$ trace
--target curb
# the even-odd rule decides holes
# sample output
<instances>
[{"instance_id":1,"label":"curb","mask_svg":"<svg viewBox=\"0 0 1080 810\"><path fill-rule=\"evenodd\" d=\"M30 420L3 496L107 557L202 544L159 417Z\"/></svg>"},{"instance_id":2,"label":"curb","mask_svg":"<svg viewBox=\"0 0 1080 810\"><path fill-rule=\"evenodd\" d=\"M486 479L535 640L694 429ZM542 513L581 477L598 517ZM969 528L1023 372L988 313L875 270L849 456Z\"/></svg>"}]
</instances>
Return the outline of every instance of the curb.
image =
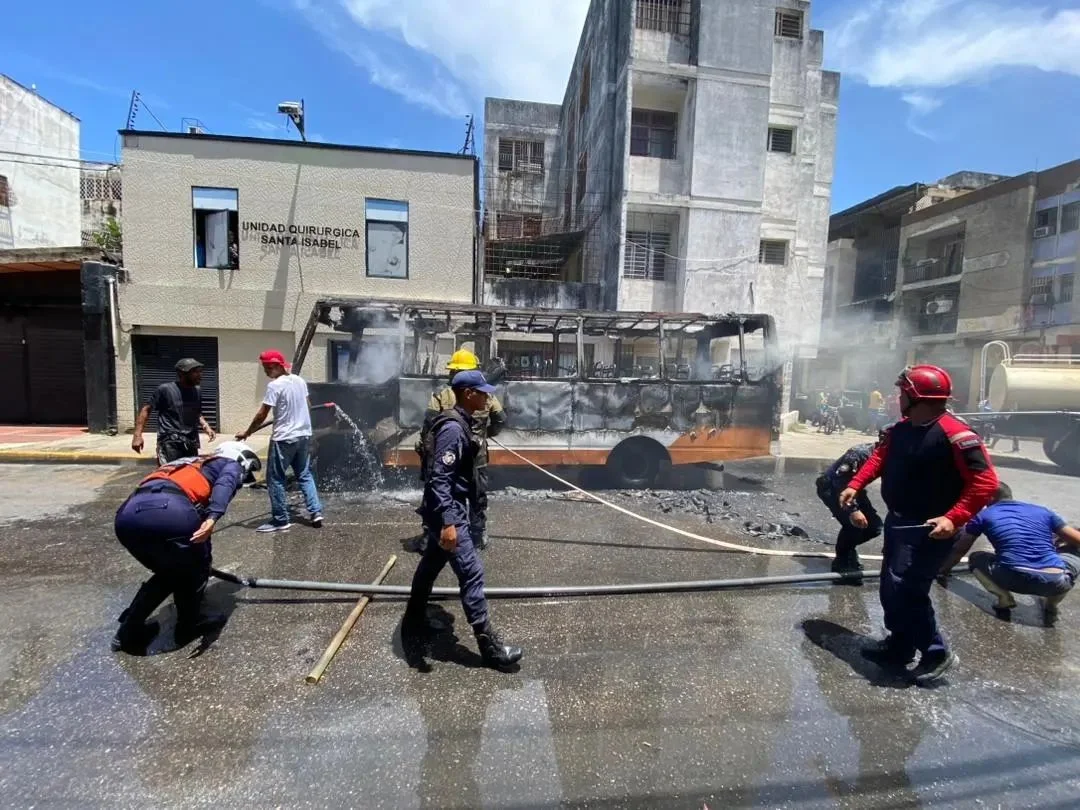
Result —
<instances>
[{"instance_id":1,"label":"curb","mask_svg":"<svg viewBox=\"0 0 1080 810\"><path fill-rule=\"evenodd\" d=\"M22 450L0 450L0 463L13 464L54 464L132 466L157 464L154 457L144 457L76 451Z\"/></svg>"}]
</instances>

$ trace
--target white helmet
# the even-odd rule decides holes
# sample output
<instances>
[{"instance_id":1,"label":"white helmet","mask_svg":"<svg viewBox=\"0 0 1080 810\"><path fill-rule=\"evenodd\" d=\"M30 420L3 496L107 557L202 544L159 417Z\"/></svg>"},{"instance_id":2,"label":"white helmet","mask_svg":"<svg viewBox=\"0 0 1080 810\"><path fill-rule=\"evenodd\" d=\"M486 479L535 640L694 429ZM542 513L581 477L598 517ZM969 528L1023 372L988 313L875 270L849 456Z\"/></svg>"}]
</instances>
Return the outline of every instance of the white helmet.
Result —
<instances>
[{"instance_id":1,"label":"white helmet","mask_svg":"<svg viewBox=\"0 0 1080 810\"><path fill-rule=\"evenodd\" d=\"M252 479L254 473L262 469L261 461L252 448L243 442L235 441L225 441L215 451L216 456L230 459L239 463L244 471L246 481Z\"/></svg>"}]
</instances>

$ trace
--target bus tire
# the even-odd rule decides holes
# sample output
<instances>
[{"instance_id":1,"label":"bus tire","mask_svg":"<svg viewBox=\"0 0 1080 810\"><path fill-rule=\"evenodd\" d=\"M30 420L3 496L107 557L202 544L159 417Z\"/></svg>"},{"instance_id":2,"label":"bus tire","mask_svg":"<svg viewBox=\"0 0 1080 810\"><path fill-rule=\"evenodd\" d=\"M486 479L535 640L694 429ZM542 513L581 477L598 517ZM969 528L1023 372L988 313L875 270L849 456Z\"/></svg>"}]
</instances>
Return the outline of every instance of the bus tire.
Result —
<instances>
[{"instance_id":1,"label":"bus tire","mask_svg":"<svg viewBox=\"0 0 1080 810\"><path fill-rule=\"evenodd\" d=\"M607 471L616 487L622 489L647 489L655 486L664 463L667 459L667 452L660 444L650 439L640 437L628 439L617 445L609 455L606 464Z\"/></svg>"}]
</instances>

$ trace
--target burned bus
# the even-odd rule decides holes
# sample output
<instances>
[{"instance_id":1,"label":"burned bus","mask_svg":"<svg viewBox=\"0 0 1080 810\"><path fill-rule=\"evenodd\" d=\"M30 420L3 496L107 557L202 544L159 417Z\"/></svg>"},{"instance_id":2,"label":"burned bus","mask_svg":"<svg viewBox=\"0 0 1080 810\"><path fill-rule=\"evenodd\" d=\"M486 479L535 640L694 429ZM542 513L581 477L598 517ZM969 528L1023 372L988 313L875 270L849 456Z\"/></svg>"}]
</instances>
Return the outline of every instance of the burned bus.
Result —
<instances>
[{"instance_id":1,"label":"burned bus","mask_svg":"<svg viewBox=\"0 0 1080 810\"><path fill-rule=\"evenodd\" d=\"M393 300L336 299L317 302L297 347L294 369L301 374L317 334L327 333L326 382L309 384L313 404L333 402L348 418L383 467L406 468L420 465L414 449L431 395L446 384L448 359L459 348L471 349L496 387L508 420L498 442L540 466L604 466L619 487L635 488L656 486L670 465L701 465L767 455L778 430L782 365L775 353L775 328L770 316L540 310ZM493 443L489 461L494 467L525 465L521 458ZM324 448L333 426L315 423L317 439ZM330 420L330 409L323 409L317 418Z\"/></svg>"}]
</instances>

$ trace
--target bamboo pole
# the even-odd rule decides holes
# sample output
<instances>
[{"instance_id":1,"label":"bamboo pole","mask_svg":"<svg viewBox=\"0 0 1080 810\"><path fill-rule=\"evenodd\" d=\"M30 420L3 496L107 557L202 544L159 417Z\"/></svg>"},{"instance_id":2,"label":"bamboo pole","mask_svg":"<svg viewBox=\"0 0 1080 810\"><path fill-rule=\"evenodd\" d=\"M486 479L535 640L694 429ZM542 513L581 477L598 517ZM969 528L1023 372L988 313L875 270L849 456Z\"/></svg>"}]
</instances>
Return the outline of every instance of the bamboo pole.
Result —
<instances>
[{"instance_id":1,"label":"bamboo pole","mask_svg":"<svg viewBox=\"0 0 1080 810\"><path fill-rule=\"evenodd\" d=\"M318 684L325 671L371 599L371 595L364 595L352 610L318 662L305 679L308 684ZM397 561L397 555L392 555L379 574L371 584L375 585L381 584Z\"/></svg>"}]
</instances>

